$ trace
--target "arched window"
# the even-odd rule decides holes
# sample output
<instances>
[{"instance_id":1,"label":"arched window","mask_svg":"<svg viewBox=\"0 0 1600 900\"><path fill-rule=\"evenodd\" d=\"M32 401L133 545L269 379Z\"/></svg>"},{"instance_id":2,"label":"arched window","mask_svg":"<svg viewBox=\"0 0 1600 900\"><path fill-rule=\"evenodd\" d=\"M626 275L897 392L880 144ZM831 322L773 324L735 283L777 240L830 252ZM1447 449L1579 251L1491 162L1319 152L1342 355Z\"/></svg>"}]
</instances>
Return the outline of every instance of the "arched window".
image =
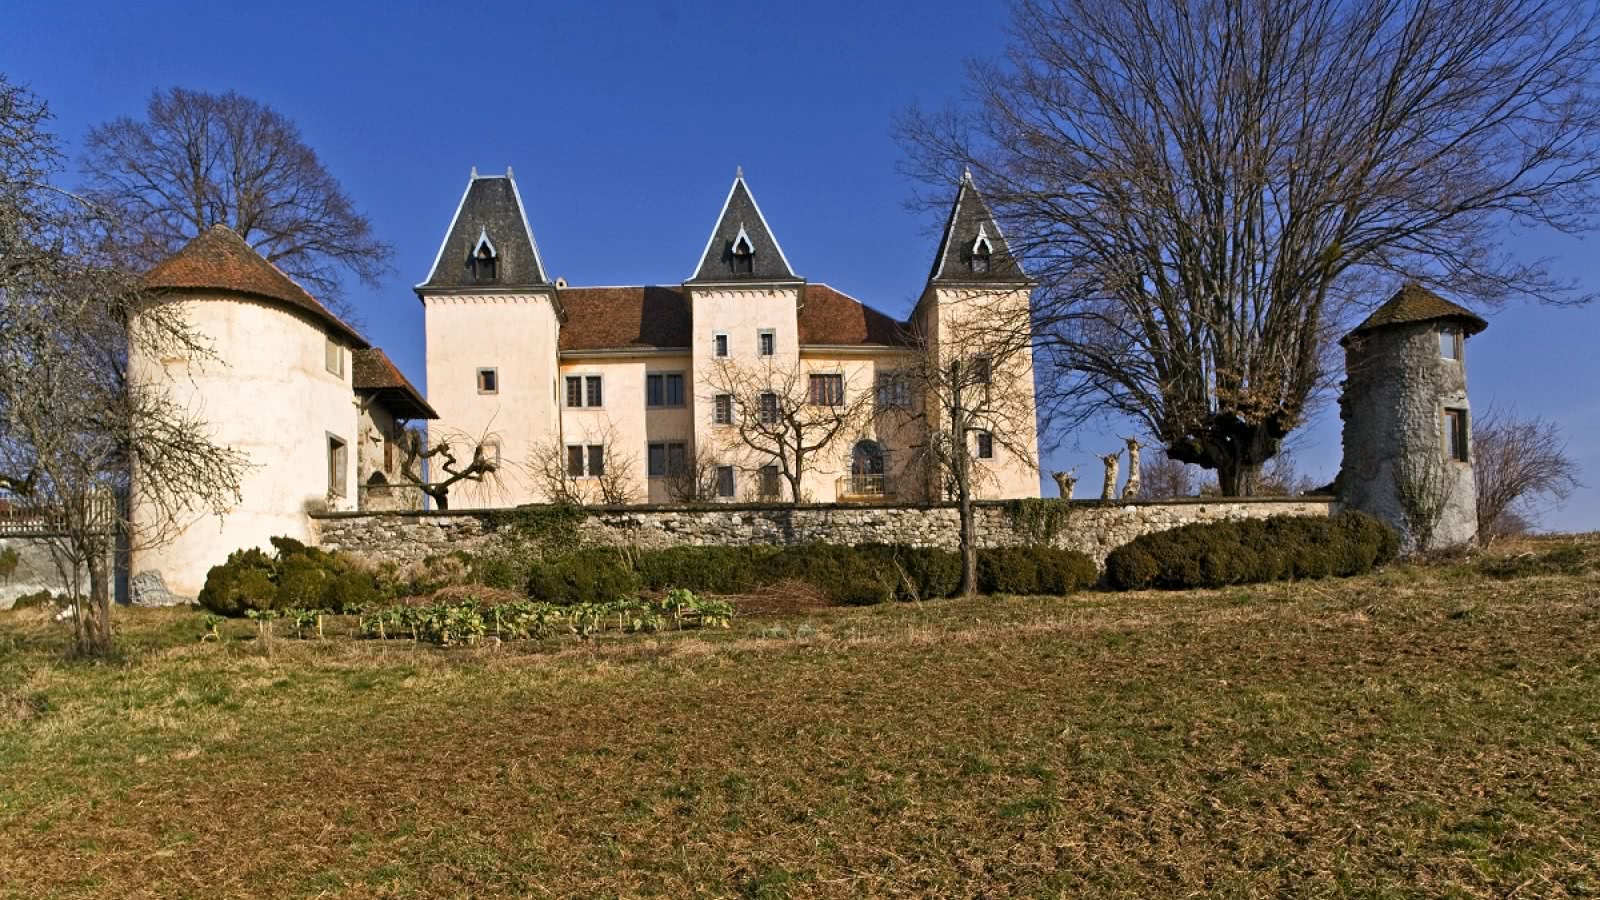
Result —
<instances>
[{"instance_id":1,"label":"arched window","mask_svg":"<svg viewBox=\"0 0 1600 900\"><path fill-rule=\"evenodd\" d=\"M884 452L881 445L876 440L859 440L854 446L852 453L852 475L859 476L880 476L884 474Z\"/></svg>"}]
</instances>

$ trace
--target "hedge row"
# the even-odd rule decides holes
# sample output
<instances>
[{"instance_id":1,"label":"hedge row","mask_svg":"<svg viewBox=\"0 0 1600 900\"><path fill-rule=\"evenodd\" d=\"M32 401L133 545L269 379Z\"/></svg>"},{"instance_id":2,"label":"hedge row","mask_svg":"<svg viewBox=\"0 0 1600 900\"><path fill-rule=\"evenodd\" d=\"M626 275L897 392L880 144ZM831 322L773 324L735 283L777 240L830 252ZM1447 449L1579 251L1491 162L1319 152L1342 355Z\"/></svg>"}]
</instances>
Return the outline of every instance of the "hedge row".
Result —
<instances>
[{"instance_id":1,"label":"hedge row","mask_svg":"<svg viewBox=\"0 0 1600 900\"><path fill-rule=\"evenodd\" d=\"M214 613L237 616L251 610L322 608L344 613L410 593L443 587L434 573L453 570L462 583L476 583L518 591L535 600L559 604L604 603L650 591L682 589L709 594L735 594L789 579L809 583L837 603L856 604L954 596L960 583L960 555L938 549L885 545L849 547L821 544L786 547L689 547L627 552L614 548L586 548L548 560L469 557L463 554L443 558L415 583L358 569L346 559L285 538L273 538L274 554L255 549L238 551L210 571L199 602ZM1093 585L1099 575L1092 560L1080 553L1046 547L984 550L979 553L978 586L983 593L1063 594Z\"/></svg>"},{"instance_id":2,"label":"hedge row","mask_svg":"<svg viewBox=\"0 0 1600 900\"><path fill-rule=\"evenodd\" d=\"M1398 556L1399 536L1390 527L1367 514L1348 511L1330 518L1311 516L1197 523L1144 535L1114 550L1107 559L1106 580L1118 590L1212 588L1235 584L1362 574Z\"/></svg>"}]
</instances>

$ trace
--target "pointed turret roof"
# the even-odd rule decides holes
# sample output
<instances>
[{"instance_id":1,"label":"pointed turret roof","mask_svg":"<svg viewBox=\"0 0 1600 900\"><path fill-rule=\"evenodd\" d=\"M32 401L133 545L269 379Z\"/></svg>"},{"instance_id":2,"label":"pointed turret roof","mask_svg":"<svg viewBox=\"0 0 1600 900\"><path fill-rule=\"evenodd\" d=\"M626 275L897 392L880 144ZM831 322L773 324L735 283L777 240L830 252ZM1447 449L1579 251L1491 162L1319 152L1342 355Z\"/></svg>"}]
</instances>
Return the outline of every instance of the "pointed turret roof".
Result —
<instances>
[{"instance_id":1,"label":"pointed turret roof","mask_svg":"<svg viewBox=\"0 0 1600 900\"><path fill-rule=\"evenodd\" d=\"M1344 340L1382 327L1418 323L1436 320L1457 320L1467 335L1474 335L1487 328L1487 321L1466 308L1445 299L1417 283L1407 282L1390 299L1380 306L1347 335Z\"/></svg>"},{"instance_id":2,"label":"pointed turret roof","mask_svg":"<svg viewBox=\"0 0 1600 900\"><path fill-rule=\"evenodd\" d=\"M737 173L691 282L760 281L789 281L798 280L759 209L740 169ZM736 242L742 246L747 242L753 254L751 273L734 274L734 251Z\"/></svg>"},{"instance_id":3,"label":"pointed turret roof","mask_svg":"<svg viewBox=\"0 0 1600 900\"><path fill-rule=\"evenodd\" d=\"M250 295L290 307L309 315L360 348L368 346L367 341L296 282L264 257L236 232L224 225L217 224L203 232L178 251L149 270L142 279L144 287L154 291L218 290Z\"/></svg>"},{"instance_id":4,"label":"pointed turret roof","mask_svg":"<svg viewBox=\"0 0 1600 900\"><path fill-rule=\"evenodd\" d=\"M548 286L549 279L526 216L525 209L511 169L501 176L480 176L474 167L465 191L445 235L427 279L416 287L417 291ZM487 247L496 259L494 282L488 283L475 279L471 259L479 247Z\"/></svg>"},{"instance_id":5,"label":"pointed turret roof","mask_svg":"<svg viewBox=\"0 0 1600 900\"><path fill-rule=\"evenodd\" d=\"M929 277L930 283L959 282L1017 283L1031 281L1013 256L1000 227L986 201L976 187L970 171L963 174ZM977 272L972 262L973 256L985 253L990 257L986 268Z\"/></svg>"}]
</instances>

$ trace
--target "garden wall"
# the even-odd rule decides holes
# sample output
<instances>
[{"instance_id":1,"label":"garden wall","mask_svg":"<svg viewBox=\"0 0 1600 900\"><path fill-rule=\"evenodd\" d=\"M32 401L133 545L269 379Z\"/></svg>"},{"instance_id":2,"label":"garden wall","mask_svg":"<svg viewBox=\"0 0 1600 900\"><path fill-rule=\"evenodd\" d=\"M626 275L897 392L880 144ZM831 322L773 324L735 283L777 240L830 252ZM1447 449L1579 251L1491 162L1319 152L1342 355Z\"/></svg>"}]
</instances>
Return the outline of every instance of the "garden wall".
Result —
<instances>
[{"instance_id":1,"label":"garden wall","mask_svg":"<svg viewBox=\"0 0 1600 900\"><path fill-rule=\"evenodd\" d=\"M787 545L821 542L851 545L878 543L958 548L957 509L953 504L890 506L823 504L794 506L726 505L691 507L590 507L577 530L589 544L657 548L688 545ZM1101 565L1110 551L1140 535L1194 522L1282 515L1329 515L1335 510L1333 498L1264 498L1256 499L1195 499L1138 503L1044 500L982 502L977 507L977 530L982 547L1048 543L1086 553ZM405 563L457 550L477 553L493 549L500 539L497 532L517 510L456 510L437 511L313 513L313 530L321 548L367 558Z\"/></svg>"}]
</instances>

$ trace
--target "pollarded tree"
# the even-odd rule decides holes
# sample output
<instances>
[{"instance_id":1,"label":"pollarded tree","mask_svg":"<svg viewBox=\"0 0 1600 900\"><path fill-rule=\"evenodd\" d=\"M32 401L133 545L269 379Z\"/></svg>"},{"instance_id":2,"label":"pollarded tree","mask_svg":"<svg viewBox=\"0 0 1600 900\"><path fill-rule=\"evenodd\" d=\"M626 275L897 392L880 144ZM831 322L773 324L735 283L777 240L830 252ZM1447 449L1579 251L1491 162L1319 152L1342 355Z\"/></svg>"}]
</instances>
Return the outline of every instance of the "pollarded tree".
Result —
<instances>
[{"instance_id":1,"label":"pollarded tree","mask_svg":"<svg viewBox=\"0 0 1600 900\"><path fill-rule=\"evenodd\" d=\"M290 120L267 105L230 91L221 95L176 88L151 95L143 120L124 116L89 130L83 163L89 198L117 216L116 245L128 254L127 264L139 272L161 261L214 224L226 224L277 267L294 277L348 320L352 311L339 300L340 274L352 274L373 287L388 270L393 250L375 237L371 225Z\"/></svg>"},{"instance_id":2,"label":"pollarded tree","mask_svg":"<svg viewBox=\"0 0 1600 900\"><path fill-rule=\"evenodd\" d=\"M773 465L789 488L789 502L797 503L806 500L803 482L806 473L813 470L818 455L838 446L865 424L872 411L873 392L865 390L849 391L852 372L806 372L795 360L750 362L719 358L707 374L705 399L722 425L715 434L729 460L752 454L761 465Z\"/></svg>"},{"instance_id":3,"label":"pollarded tree","mask_svg":"<svg viewBox=\"0 0 1600 900\"><path fill-rule=\"evenodd\" d=\"M105 245L104 222L93 207L50 184L60 164L45 105L0 77L0 489L46 515L52 526L49 541L58 566L72 587L77 647L84 653L105 653L112 641L111 555L120 543L130 550L160 545L200 514L223 514L238 498L244 458L210 441L208 425L170 397L164 378L129 364L135 353L157 359L185 358L198 367L215 361L207 340L190 326L178 305L162 303L140 292L136 278L97 255ZM127 498L134 494L145 511L137 524L129 519Z\"/></svg>"},{"instance_id":4,"label":"pollarded tree","mask_svg":"<svg viewBox=\"0 0 1600 900\"><path fill-rule=\"evenodd\" d=\"M1578 232L1589 226L1600 168L1597 6L1571 0L1017 0L1006 61L971 65L972 103L941 114L908 113L900 127L915 172L941 185L963 165L978 172L1017 249L1041 283L1035 314L1047 366L1042 403L1063 426L1108 412L1138 419L1174 459L1216 470L1225 495L1254 494L1262 466L1302 421L1326 382L1329 340L1379 288L1407 278L1483 304L1523 295L1556 302L1581 299L1537 261L1516 258L1502 243L1510 225Z\"/></svg>"},{"instance_id":5,"label":"pollarded tree","mask_svg":"<svg viewBox=\"0 0 1600 900\"><path fill-rule=\"evenodd\" d=\"M1477 502L1478 537L1481 544L1524 531L1539 521L1542 503L1558 504L1568 499L1580 486L1578 465L1567 450L1566 442L1556 424L1537 418L1521 419L1512 411L1492 407L1474 423L1471 450Z\"/></svg>"}]
</instances>

